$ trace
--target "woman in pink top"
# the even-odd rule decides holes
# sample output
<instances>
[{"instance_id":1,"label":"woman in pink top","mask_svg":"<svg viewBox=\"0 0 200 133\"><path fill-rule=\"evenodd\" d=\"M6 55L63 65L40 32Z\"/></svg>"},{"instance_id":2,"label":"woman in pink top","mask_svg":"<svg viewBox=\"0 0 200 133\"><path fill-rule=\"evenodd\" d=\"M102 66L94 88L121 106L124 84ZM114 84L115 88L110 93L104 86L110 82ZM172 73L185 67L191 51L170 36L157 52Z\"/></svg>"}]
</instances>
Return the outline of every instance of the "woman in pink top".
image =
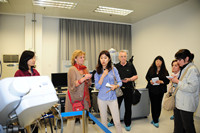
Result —
<instances>
[{"instance_id":1,"label":"woman in pink top","mask_svg":"<svg viewBox=\"0 0 200 133\"><path fill-rule=\"evenodd\" d=\"M19 70L17 71L16 72L14 76L14 77L27 76L40 76L39 72L35 69L35 61L36 63L35 53L33 51L25 50L22 54L20 58L19 66Z\"/></svg>"}]
</instances>

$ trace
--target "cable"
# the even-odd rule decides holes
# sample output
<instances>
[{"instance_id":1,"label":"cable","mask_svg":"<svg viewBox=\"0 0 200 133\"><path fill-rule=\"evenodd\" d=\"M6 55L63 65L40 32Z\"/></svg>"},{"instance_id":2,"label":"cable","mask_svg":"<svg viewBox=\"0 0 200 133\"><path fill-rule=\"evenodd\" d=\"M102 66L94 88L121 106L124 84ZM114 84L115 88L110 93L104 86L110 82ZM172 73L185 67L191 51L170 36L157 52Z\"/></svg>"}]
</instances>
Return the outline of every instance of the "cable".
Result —
<instances>
[{"instance_id":1,"label":"cable","mask_svg":"<svg viewBox=\"0 0 200 133\"><path fill-rule=\"evenodd\" d=\"M11 115L19 106L22 100L22 97L24 96L20 96L20 100L18 104L8 115L9 118L12 119L15 117L17 117L16 114L13 118ZM7 124L8 124L8 123L7 122Z\"/></svg>"},{"instance_id":2,"label":"cable","mask_svg":"<svg viewBox=\"0 0 200 133\"><path fill-rule=\"evenodd\" d=\"M42 133L41 126L41 125L39 120L37 120L37 123L40 130Z\"/></svg>"},{"instance_id":3,"label":"cable","mask_svg":"<svg viewBox=\"0 0 200 133\"><path fill-rule=\"evenodd\" d=\"M45 128L45 132L47 132L47 129L46 124L47 124L45 120L45 118L48 118L49 120L50 127L51 131L51 133L53 133L53 130L51 122L50 116L52 116L52 114L49 115L48 113L45 113L45 115L43 115L41 119L43 119L44 120Z\"/></svg>"},{"instance_id":4,"label":"cable","mask_svg":"<svg viewBox=\"0 0 200 133\"><path fill-rule=\"evenodd\" d=\"M50 126L51 132L52 133L53 133L53 130L50 117L48 117Z\"/></svg>"},{"instance_id":5,"label":"cable","mask_svg":"<svg viewBox=\"0 0 200 133\"><path fill-rule=\"evenodd\" d=\"M11 120L12 119L16 117L17 117L16 113L15 116L11 116L11 115L15 110L16 112L16 110L19 106L21 103L23 97L28 94L31 90L30 88L29 91L25 94L22 96L20 96L20 100L16 107L8 114L8 116ZM8 124L8 123L7 122L7 124Z\"/></svg>"},{"instance_id":6,"label":"cable","mask_svg":"<svg viewBox=\"0 0 200 133\"><path fill-rule=\"evenodd\" d=\"M45 133L47 133L47 127L46 123L45 118L43 118L45 127Z\"/></svg>"},{"instance_id":7,"label":"cable","mask_svg":"<svg viewBox=\"0 0 200 133\"><path fill-rule=\"evenodd\" d=\"M56 108L55 108L59 115L61 120L61 133L63 133L63 121L60 111Z\"/></svg>"},{"instance_id":8,"label":"cable","mask_svg":"<svg viewBox=\"0 0 200 133\"><path fill-rule=\"evenodd\" d=\"M54 129L55 131L56 129L56 133L57 133L57 124L58 118L56 118L56 123Z\"/></svg>"},{"instance_id":9,"label":"cable","mask_svg":"<svg viewBox=\"0 0 200 133\"><path fill-rule=\"evenodd\" d=\"M33 133L37 125L37 121L34 125L34 126L31 131L31 133Z\"/></svg>"}]
</instances>

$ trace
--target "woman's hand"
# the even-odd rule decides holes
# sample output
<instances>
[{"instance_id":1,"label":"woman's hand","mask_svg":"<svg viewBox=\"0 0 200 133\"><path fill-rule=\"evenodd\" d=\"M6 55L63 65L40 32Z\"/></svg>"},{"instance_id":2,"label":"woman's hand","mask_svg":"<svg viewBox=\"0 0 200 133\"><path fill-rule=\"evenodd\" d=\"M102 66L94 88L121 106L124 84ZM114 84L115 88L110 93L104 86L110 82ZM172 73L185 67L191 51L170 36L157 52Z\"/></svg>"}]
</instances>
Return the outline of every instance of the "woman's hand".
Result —
<instances>
[{"instance_id":1,"label":"woman's hand","mask_svg":"<svg viewBox=\"0 0 200 133\"><path fill-rule=\"evenodd\" d=\"M108 75L108 69L105 69L98 83L101 85L102 85L103 81L105 76Z\"/></svg>"},{"instance_id":2,"label":"woman's hand","mask_svg":"<svg viewBox=\"0 0 200 133\"><path fill-rule=\"evenodd\" d=\"M105 69L102 75L104 78L107 74L108 76L108 69Z\"/></svg>"},{"instance_id":3,"label":"woman's hand","mask_svg":"<svg viewBox=\"0 0 200 133\"><path fill-rule=\"evenodd\" d=\"M178 84L179 83L179 79L175 76L175 77L171 79L172 82Z\"/></svg>"},{"instance_id":4,"label":"woman's hand","mask_svg":"<svg viewBox=\"0 0 200 133\"><path fill-rule=\"evenodd\" d=\"M90 74L87 74L83 75L83 77L81 79L77 80L76 85L77 86L81 85L81 84L92 77L92 75Z\"/></svg>"},{"instance_id":5,"label":"woman's hand","mask_svg":"<svg viewBox=\"0 0 200 133\"><path fill-rule=\"evenodd\" d=\"M86 80L91 78L92 76L92 74L85 74L85 78Z\"/></svg>"},{"instance_id":6,"label":"woman's hand","mask_svg":"<svg viewBox=\"0 0 200 133\"><path fill-rule=\"evenodd\" d=\"M153 86L154 82L151 80L150 81L150 82Z\"/></svg>"},{"instance_id":7,"label":"woman's hand","mask_svg":"<svg viewBox=\"0 0 200 133\"><path fill-rule=\"evenodd\" d=\"M157 80L156 83L160 84L164 84L165 83L161 80Z\"/></svg>"},{"instance_id":8,"label":"woman's hand","mask_svg":"<svg viewBox=\"0 0 200 133\"><path fill-rule=\"evenodd\" d=\"M114 90L118 88L120 86L118 85L110 85L112 86L111 89L112 90Z\"/></svg>"}]
</instances>

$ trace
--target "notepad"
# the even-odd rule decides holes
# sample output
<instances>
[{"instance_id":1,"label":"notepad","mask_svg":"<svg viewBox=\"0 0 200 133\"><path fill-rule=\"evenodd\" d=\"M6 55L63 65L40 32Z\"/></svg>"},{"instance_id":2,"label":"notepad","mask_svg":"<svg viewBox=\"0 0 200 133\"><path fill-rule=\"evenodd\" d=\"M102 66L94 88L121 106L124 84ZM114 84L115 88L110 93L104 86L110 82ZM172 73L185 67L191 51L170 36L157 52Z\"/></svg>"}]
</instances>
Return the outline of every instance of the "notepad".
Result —
<instances>
[{"instance_id":1,"label":"notepad","mask_svg":"<svg viewBox=\"0 0 200 133\"><path fill-rule=\"evenodd\" d=\"M107 87L111 88L112 86L108 83L106 83L106 87Z\"/></svg>"},{"instance_id":2,"label":"notepad","mask_svg":"<svg viewBox=\"0 0 200 133\"><path fill-rule=\"evenodd\" d=\"M165 77L169 79L170 77L170 79L174 77L172 76L167 76Z\"/></svg>"},{"instance_id":3,"label":"notepad","mask_svg":"<svg viewBox=\"0 0 200 133\"><path fill-rule=\"evenodd\" d=\"M154 77L153 79L152 77L152 81L154 84L152 85L159 85L159 84L155 82L159 80L159 77Z\"/></svg>"}]
</instances>

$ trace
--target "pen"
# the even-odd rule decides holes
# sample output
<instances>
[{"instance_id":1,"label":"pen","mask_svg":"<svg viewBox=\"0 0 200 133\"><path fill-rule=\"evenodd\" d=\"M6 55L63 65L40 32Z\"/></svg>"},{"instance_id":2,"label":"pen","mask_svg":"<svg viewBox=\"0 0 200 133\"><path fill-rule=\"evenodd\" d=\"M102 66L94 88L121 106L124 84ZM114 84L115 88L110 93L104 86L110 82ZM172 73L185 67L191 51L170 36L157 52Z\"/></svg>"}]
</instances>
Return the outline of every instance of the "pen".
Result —
<instances>
[{"instance_id":1,"label":"pen","mask_svg":"<svg viewBox=\"0 0 200 133\"><path fill-rule=\"evenodd\" d=\"M111 89L106 92L106 93L110 92L112 89Z\"/></svg>"}]
</instances>

